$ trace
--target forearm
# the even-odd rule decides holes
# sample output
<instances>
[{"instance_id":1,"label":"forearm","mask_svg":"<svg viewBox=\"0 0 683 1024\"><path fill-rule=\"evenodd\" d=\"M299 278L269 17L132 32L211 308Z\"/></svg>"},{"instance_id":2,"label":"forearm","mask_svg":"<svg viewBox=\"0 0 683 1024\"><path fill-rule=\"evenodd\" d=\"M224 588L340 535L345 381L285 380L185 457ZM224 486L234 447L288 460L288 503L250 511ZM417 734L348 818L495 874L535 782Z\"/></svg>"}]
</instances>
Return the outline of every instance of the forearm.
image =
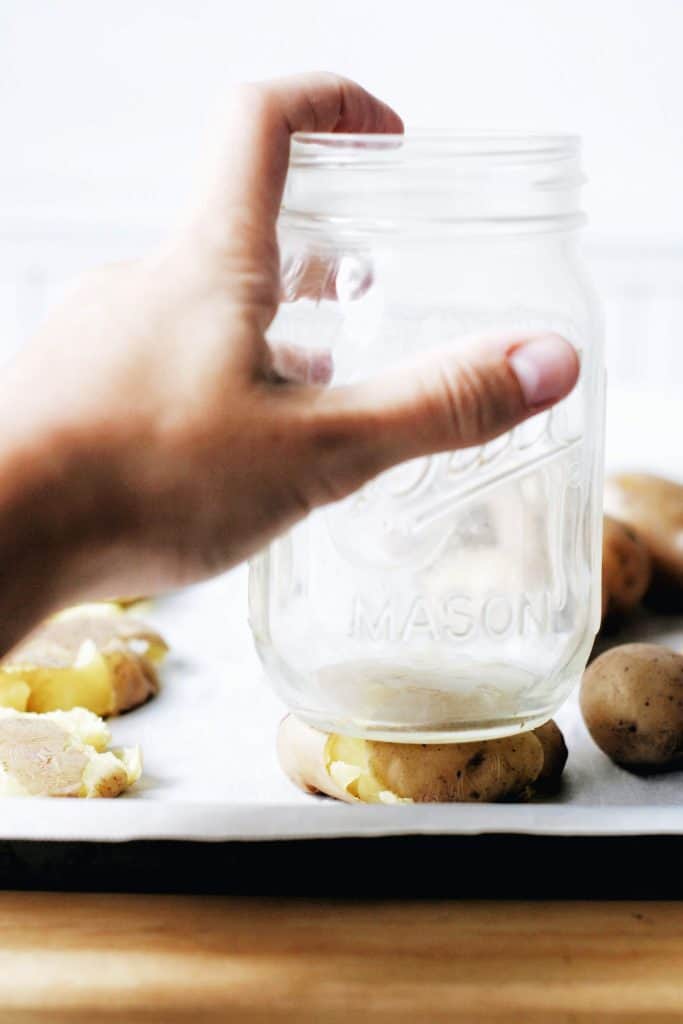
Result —
<instances>
[{"instance_id":1,"label":"forearm","mask_svg":"<svg viewBox=\"0 0 683 1024\"><path fill-rule=\"evenodd\" d=\"M73 554L72 530L68 520L68 491L61 457L47 438L28 438L14 433L10 430L3 433L0 450L0 655L4 653L44 616L65 603L70 587L67 570Z\"/></svg>"},{"instance_id":2,"label":"forearm","mask_svg":"<svg viewBox=\"0 0 683 1024\"><path fill-rule=\"evenodd\" d=\"M30 428L20 413L14 418L3 414L0 431L0 656L44 617L73 602L104 595L102 591L112 576L112 564L115 560L111 538L116 529L111 517L121 515L121 510L103 501L108 489L102 453L94 450L89 459L68 431L42 422L39 407L34 407L34 421Z\"/></svg>"}]
</instances>

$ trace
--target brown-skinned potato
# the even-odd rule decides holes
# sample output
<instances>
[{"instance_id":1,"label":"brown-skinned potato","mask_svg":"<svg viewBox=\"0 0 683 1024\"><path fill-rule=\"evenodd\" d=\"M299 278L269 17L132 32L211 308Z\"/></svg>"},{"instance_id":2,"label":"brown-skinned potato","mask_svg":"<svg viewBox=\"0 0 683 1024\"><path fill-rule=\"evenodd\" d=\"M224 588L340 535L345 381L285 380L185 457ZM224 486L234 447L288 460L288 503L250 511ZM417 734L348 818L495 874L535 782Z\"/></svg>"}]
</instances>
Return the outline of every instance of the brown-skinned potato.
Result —
<instances>
[{"instance_id":1,"label":"brown-skinned potato","mask_svg":"<svg viewBox=\"0 0 683 1024\"><path fill-rule=\"evenodd\" d=\"M562 774L568 758L568 753L562 732L554 721L551 720L534 730L535 735L542 745L544 756L543 766L540 774L534 784L535 792L549 794L555 793L560 789Z\"/></svg>"},{"instance_id":2,"label":"brown-skinned potato","mask_svg":"<svg viewBox=\"0 0 683 1024\"><path fill-rule=\"evenodd\" d=\"M298 787L309 793L321 793L349 803L482 802L529 799L536 791L548 793L557 789L566 758L566 748L560 731L553 721L537 730L500 739L456 744L412 744L361 740L320 732L290 714L281 723L278 739L278 755L284 771Z\"/></svg>"},{"instance_id":3,"label":"brown-skinned potato","mask_svg":"<svg viewBox=\"0 0 683 1024\"><path fill-rule=\"evenodd\" d=\"M652 564L650 554L646 545L633 528L609 516L605 516L603 536L602 587L602 620L616 621L632 612L641 601L650 586L652 575Z\"/></svg>"},{"instance_id":4,"label":"brown-skinned potato","mask_svg":"<svg viewBox=\"0 0 683 1024\"><path fill-rule=\"evenodd\" d=\"M664 610L683 611L683 486L674 481L648 474L621 474L609 478L605 487L605 511L633 528L648 548L652 559L653 571L652 585L646 596L647 603Z\"/></svg>"},{"instance_id":5,"label":"brown-skinned potato","mask_svg":"<svg viewBox=\"0 0 683 1024\"><path fill-rule=\"evenodd\" d=\"M594 741L612 760L621 765L645 769L667 768L683 760L683 656L672 650L652 644L633 643L612 648L593 661L584 674L580 694L580 705L586 725Z\"/></svg>"}]
</instances>

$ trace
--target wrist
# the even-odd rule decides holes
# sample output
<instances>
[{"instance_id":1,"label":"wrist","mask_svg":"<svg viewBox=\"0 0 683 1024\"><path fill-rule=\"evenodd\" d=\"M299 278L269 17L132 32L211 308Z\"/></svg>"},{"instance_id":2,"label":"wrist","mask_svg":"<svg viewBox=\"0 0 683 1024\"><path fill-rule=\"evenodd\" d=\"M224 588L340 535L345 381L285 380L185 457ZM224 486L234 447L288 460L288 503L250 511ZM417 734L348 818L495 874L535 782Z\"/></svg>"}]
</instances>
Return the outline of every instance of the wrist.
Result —
<instances>
[{"instance_id":1,"label":"wrist","mask_svg":"<svg viewBox=\"0 0 683 1024\"><path fill-rule=\"evenodd\" d=\"M0 655L44 617L66 605L95 596L108 549L107 530L112 524L102 512L101 480L107 476L105 460L93 450L89 454L68 429L36 423L24 431L20 420L0 425L2 444L0 453ZM93 468L99 476L99 482L93 478Z\"/></svg>"}]
</instances>

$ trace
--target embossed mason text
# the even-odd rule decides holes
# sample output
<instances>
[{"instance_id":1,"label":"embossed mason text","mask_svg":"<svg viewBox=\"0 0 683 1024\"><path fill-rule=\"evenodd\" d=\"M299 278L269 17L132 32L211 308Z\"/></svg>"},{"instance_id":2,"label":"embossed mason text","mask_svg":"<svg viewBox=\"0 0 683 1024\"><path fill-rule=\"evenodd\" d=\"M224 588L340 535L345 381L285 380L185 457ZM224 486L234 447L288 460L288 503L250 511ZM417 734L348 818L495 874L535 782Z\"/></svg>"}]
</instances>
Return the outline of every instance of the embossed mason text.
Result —
<instances>
[{"instance_id":1,"label":"embossed mason text","mask_svg":"<svg viewBox=\"0 0 683 1024\"><path fill-rule=\"evenodd\" d=\"M494 637L547 632L551 627L551 607L549 593L491 593L484 595L474 595L461 592L452 592L437 600L419 593L407 601L392 597L372 605L365 597L355 596L352 602L349 630L349 636L376 643L399 642L411 643L421 638L439 641L461 642L479 633Z\"/></svg>"}]
</instances>

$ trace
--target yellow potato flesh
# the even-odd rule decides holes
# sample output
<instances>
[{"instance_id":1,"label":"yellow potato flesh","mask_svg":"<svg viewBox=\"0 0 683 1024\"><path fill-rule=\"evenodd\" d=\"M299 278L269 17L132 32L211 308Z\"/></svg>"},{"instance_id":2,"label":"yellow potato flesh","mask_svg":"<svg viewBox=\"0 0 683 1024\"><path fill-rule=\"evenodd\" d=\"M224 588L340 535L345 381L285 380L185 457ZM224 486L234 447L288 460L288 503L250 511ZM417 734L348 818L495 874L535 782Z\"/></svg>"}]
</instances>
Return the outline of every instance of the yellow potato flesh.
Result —
<instances>
[{"instance_id":1,"label":"yellow potato flesh","mask_svg":"<svg viewBox=\"0 0 683 1024\"><path fill-rule=\"evenodd\" d=\"M12 666L8 665L0 669L0 700L5 686L22 684L26 691L26 702L23 707L11 704L19 710L42 712L57 710L68 710L75 707L84 707L98 715L105 716L111 714L115 708L115 697L112 674L105 655L97 653L86 665L64 667Z\"/></svg>"},{"instance_id":2,"label":"yellow potato flesh","mask_svg":"<svg viewBox=\"0 0 683 1024\"><path fill-rule=\"evenodd\" d=\"M22 678L6 675L0 671L0 707L10 708L20 711L26 711L30 694L30 687Z\"/></svg>"},{"instance_id":3,"label":"yellow potato flesh","mask_svg":"<svg viewBox=\"0 0 683 1024\"><path fill-rule=\"evenodd\" d=\"M371 748L365 740L334 734L329 737L326 749L327 762L327 770L334 781L353 796L366 803L411 803L411 800L399 797L385 788L374 775L370 765L370 756Z\"/></svg>"},{"instance_id":4,"label":"yellow potato flesh","mask_svg":"<svg viewBox=\"0 0 683 1024\"><path fill-rule=\"evenodd\" d=\"M147 645L145 655L153 664L158 664L162 662L169 650L167 644L160 639L144 638Z\"/></svg>"}]
</instances>

